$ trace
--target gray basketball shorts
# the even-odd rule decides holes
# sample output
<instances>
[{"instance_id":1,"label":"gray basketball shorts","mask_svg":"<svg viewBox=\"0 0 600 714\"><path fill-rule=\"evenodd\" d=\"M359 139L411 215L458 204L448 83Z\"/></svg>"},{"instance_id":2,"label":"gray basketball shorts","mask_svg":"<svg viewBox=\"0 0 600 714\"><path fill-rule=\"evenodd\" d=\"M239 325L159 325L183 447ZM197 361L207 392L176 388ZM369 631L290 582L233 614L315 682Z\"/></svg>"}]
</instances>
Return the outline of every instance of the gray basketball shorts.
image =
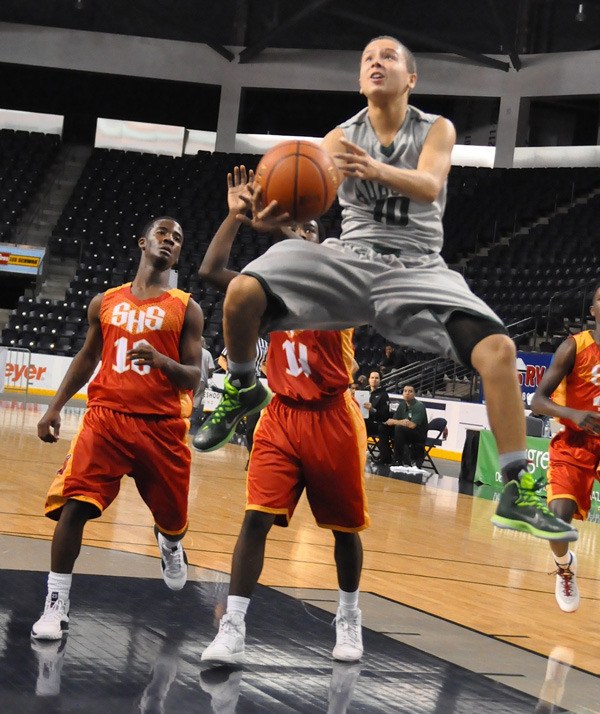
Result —
<instances>
[{"instance_id":1,"label":"gray basketball shorts","mask_svg":"<svg viewBox=\"0 0 600 714\"><path fill-rule=\"evenodd\" d=\"M268 331L303 329L337 330L369 324L393 343L456 359L458 358L444 325L453 312L459 311L493 321L503 326L502 321L483 301L473 294L460 274L449 269L440 254L400 256L378 253L364 245L329 238L320 245L301 240L285 240L272 246L267 252L247 265L242 272L258 279L271 298L285 306L281 316L271 318L265 326Z\"/></svg>"}]
</instances>

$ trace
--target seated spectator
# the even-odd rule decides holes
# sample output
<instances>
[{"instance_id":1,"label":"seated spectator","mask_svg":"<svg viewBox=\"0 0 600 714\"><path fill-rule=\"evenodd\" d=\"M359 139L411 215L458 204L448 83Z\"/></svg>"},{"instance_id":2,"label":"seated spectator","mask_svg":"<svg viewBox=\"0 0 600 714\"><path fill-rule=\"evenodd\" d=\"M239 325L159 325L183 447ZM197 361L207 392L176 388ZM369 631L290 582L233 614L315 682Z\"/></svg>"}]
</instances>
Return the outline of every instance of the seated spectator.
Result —
<instances>
[{"instance_id":1,"label":"seated spectator","mask_svg":"<svg viewBox=\"0 0 600 714\"><path fill-rule=\"evenodd\" d=\"M404 360L402 356L400 348L396 348L390 344L386 344L384 350L383 356L379 367L380 373L384 375L388 374L404 365Z\"/></svg>"},{"instance_id":2,"label":"seated spectator","mask_svg":"<svg viewBox=\"0 0 600 714\"><path fill-rule=\"evenodd\" d=\"M425 453L424 448L427 435L428 419L426 409L422 402L416 400L414 387L410 385L405 385L402 394L403 399L399 404L392 417L386 420L382 426L393 429L394 461L400 465L410 465L414 464L420 468L423 462Z\"/></svg>"},{"instance_id":3,"label":"seated spectator","mask_svg":"<svg viewBox=\"0 0 600 714\"><path fill-rule=\"evenodd\" d=\"M391 459L391 449L389 439L389 429L384 427L384 423L389 417L389 397L387 391L381 385L381 377L379 372L374 370L369 375L369 384L370 390L369 401L364 403L363 407L370 413L365 421L368 436L374 436L381 437L379 440L379 461L383 463L390 463Z\"/></svg>"},{"instance_id":4,"label":"seated spectator","mask_svg":"<svg viewBox=\"0 0 600 714\"><path fill-rule=\"evenodd\" d=\"M363 389L368 389L369 387L368 383L368 379L366 375L360 374L356 379L356 383L357 387L356 388L360 390Z\"/></svg>"}]
</instances>

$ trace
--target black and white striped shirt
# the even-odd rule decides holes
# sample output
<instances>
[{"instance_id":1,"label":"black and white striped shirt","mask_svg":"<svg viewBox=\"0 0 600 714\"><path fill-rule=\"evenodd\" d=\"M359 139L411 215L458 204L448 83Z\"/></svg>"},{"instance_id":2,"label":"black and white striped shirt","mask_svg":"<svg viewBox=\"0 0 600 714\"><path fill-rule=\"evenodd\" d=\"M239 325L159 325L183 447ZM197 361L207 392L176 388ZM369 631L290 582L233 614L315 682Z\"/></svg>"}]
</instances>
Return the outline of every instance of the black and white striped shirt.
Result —
<instances>
[{"instance_id":1,"label":"black and white striped shirt","mask_svg":"<svg viewBox=\"0 0 600 714\"><path fill-rule=\"evenodd\" d=\"M257 377L264 376L261 368L264 363L266 359L269 345L268 341L263 338L259 337L257 343L256 347L256 351L255 372ZM227 358L227 349L228 348L224 347L220 355Z\"/></svg>"}]
</instances>

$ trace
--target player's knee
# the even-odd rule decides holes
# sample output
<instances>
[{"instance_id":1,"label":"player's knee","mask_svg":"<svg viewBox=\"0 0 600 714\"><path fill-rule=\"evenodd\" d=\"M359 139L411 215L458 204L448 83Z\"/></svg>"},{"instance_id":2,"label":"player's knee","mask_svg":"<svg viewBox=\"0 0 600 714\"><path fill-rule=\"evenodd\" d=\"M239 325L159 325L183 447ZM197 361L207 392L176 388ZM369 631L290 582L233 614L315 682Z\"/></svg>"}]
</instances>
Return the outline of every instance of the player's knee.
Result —
<instances>
[{"instance_id":1,"label":"player's knee","mask_svg":"<svg viewBox=\"0 0 600 714\"><path fill-rule=\"evenodd\" d=\"M556 499L550 502L549 507L555 515L565 521L570 523L577 510L577 506L574 500L568 499Z\"/></svg>"},{"instance_id":2,"label":"player's knee","mask_svg":"<svg viewBox=\"0 0 600 714\"><path fill-rule=\"evenodd\" d=\"M491 367L488 362L496 357L507 358L509 350L514 348L505 328L500 322L484 317L471 315L458 310L451 315L446 325L447 330L457 355L464 365L474 367L481 372L481 368Z\"/></svg>"},{"instance_id":3,"label":"player's knee","mask_svg":"<svg viewBox=\"0 0 600 714\"><path fill-rule=\"evenodd\" d=\"M350 532L335 530L332 531L337 543L343 546L360 546L360 537L358 533L354 532Z\"/></svg>"},{"instance_id":4,"label":"player's knee","mask_svg":"<svg viewBox=\"0 0 600 714\"><path fill-rule=\"evenodd\" d=\"M515 371L516 351L515 345L508 335L504 334L493 334L485 337L479 342L474 347L471 354L471 364L482 374L489 372L499 373L501 371L506 369Z\"/></svg>"},{"instance_id":5,"label":"player's knee","mask_svg":"<svg viewBox=\"0 0 600 714\"><path fill-rule=\"evenodd\" d=\"M274 515L260 511L248 510L245 515L243 523L242 531L246 536L258 538L266 537L274 522Z\"/></svg>"},{"instance_id":6,"label":"player's knee","mask_svg":"<svg viewBox=\"0 0 600 714\"><path fill-rule=\"evenodd\" d=\"M98 516L99 514L98 508L92 504L74 499L69 499L62 509L60 519L63 524L72 525L85 522Z\"/></svg>"},{"instance_id":7,"label":"player's knee","mask_svg":"<svg viewBox=\"0 0 600 714\"><path fill-rule=\"evenodd\" d=\"M266 297L263 288L257 279L253 277L241 274L235 277L229 285L226 294L224 304L224 315L230 317L243 312L249 312L258 311L261 315L266 306Z\"/></svg>"}]
</instances>

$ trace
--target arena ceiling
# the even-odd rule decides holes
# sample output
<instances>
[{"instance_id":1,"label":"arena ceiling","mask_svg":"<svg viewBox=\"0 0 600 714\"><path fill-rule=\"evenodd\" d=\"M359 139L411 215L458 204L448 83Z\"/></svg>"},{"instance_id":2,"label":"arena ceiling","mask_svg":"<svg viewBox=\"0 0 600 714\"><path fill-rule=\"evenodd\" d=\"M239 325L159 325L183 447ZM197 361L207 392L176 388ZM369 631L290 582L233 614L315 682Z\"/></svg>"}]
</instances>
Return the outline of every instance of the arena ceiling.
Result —
<instances>
[{"instance_id":1,"label":"arena ceiling","mask_svg":"<svg viewBox=\"0 0 600 714\"><path fill-rule=\"evenodd\" d=\"M267 47L310 49L359 50L373 35L394 34L417 53L454 53L475 62L507 71L510 65L519 70L523 55L600 49L600 0L424 0L210 0L19 0L1 0L0 21L205 43L231 61L250 63ZM234 46L244 49L234 56L228 48Z\"/></svg>"}]
</instances>

